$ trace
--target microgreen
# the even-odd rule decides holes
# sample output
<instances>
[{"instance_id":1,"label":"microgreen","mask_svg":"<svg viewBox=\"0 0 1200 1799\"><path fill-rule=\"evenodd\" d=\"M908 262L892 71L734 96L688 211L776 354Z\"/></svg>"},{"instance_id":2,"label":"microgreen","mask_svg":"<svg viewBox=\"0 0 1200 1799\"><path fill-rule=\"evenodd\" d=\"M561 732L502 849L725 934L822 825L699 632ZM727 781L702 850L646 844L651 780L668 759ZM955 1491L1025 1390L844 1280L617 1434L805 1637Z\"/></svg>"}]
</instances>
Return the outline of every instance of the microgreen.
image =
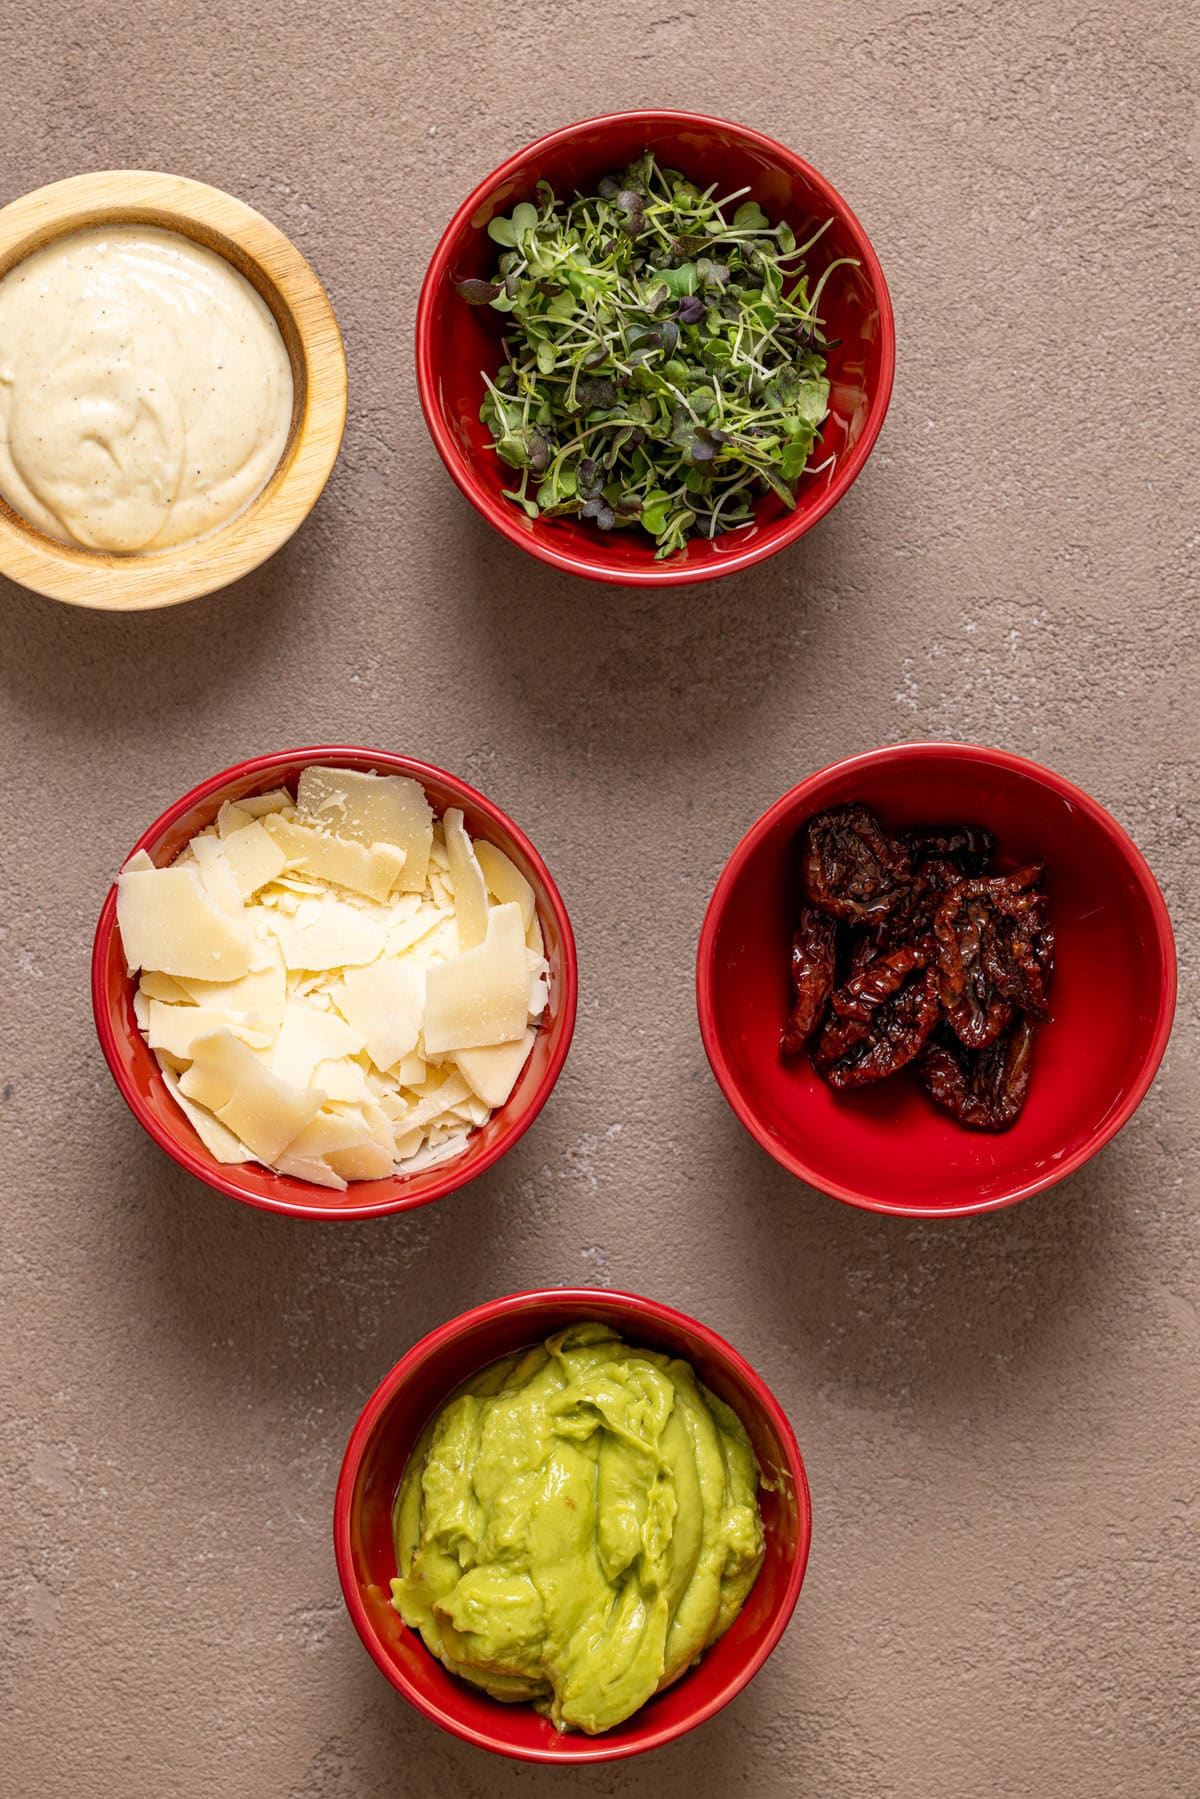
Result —
<instances>
[{"instance_id":1,"label":"microgreen","mask_svg":"<svg viewBox=\"0 0 1200 1799\"><path fill-rule=\"evenodd\" d=\"M832 263L810 293L803 260L826 226L800 247L786 222L773 226L759 204L739 193L716 198L646 153L621 172L602 178L595 192L560 201L548 184L487 227L500 252L495 278L463 280L458 291L466 301L507 315L504 364L487 386L480 414L501 460L520 473L520 486L504 491L532 517L585 517L603 532L638 525L654 537L659 559L680 550L691 535L713 536L752 525L757 497L772 491L790 508L828 409L827 343L817 309Z\"/></svg>"}]
</instances>

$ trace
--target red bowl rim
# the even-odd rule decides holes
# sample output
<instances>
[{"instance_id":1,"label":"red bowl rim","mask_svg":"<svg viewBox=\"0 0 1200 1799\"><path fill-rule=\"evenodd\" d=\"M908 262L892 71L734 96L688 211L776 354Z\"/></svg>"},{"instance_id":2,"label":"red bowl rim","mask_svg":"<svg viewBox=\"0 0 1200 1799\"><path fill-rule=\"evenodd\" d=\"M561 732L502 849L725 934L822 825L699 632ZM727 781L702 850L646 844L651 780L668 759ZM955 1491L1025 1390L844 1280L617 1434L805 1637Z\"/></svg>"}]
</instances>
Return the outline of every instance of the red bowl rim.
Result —
<instances>
[{"instance_id":1,"label":"red bowl rim","mask_svg":"<svg viewBox=\"0 0 1200 1799\"><path fill-rule=\"evenodd\" d=\"M1068 779L1033 760L990 746L931 739L885 746L831 762L786 792L746 831L723 869L706 910L697 951L696 987L700 1030L707 1058L724 1096L744 1127L778 1164L819 1191L864 1210L900 1216L939 1219L977 1215L1006 1207L1058 1183L1083 1165L1118 1133L1141 1103L1157 1071L1170 1036L1176 1001L1176 950L1168 908L1148 863L1127 832L1104 807ZM813 1169L802 1156L767 1132L739 1092L717 1031L713 978L716 938L731 890L753 853L779 820L804 800L816 797L829 777L905 758L930 761L950 757L1032 777L1088 816L1113 843L1132 873L1148 905L1161 965L1156 1029L1140 1071L1117 1108L1091 1136L1060 1163L1002 1193L975 1201L941 1207L899 1203L843 1184Z\"/></svg>"},{"instance_id":2,"label":"red bowl rim","mask_svg":"<svg viewBox=\"0 0 1200 1799\"><path fill-rule=\"evenodd\" d=\"M747 1685L772 1653L791 1618L805 1574L812 1534L811 1497L803 1461L789 1419L760 1375L723 1337L690 1316L651 1298L614 1290L566 1287L525 1290L483 1303L447 1321L419 1341L382 1380L367 1401L350 1436L337 1483L333 1521L334 1548L343 1596L358 1634L377 1666L397 1691L425 1717L466 1742L511 1759L560 1765L611 1761L646 1752L689 1732L719 1711ZM761 1642L717 1692L685 1721L647 1731L644 1739L613 1746L599 1737L572 1751L516 1748L468 1724L410 1687L385 1652L371 1626L354 1572L350 1525L354 1491L365 1448L378 1420L399 1388L448 1342L477 1324L548 1305L585 1309L599 1302L620 1307L632 1319L682 1328L701 1339L716 1361L728 1367L750 1392L778 1435L795 1487L798 1523L796 1552L781 1599Z\"/></svg>"},{"instance_id":3,"label":"red bowl rim","mask_svg":"<svg viewBox=\"0 0 1200 1799\"><path fill-rule=\"evenodd\" d=\"M858 477L877 439L890 403L895 370L895 327L891 298L879 260L859 220L832 184L797 153L755 129L715 116L679 109L637 108L594 116L553 130L513 154L477 185L455 213L438 241L421 287L415 325L417 387L422 410L439 455L462 494L485 520L516 546L552 566L592 580L622 585L660 587L717 579L763 561L802 537L830 511ZM731 131L809 183L849 229L880 308L880 378L862 434L813 509L791 514L782 529L770 538L758 537L717 562L692 567L653 566L643 569L618 568L571 551L521 529L511 507L493 497L465 474L437 402L431 319L435 291L445 276L458 234L495 188L535 153L551 149L586 132L624 124L634 118L653 123L675 123L701 129Z\"/></svg>"},{"instance_id":4,"label":"red bowl rim","mask_svg":"<svg viewBox=\"0 0 1200 1799\"><path fill-rule=\"evenodd\" d=\"M527 837L500 808L460 778L432 764L391 752L335 743L276 752L247 759L203 781L170 806L147 829L121 862L122 868L137 851L150 848L178 818L237 779L291 763L315 763L327 758L359 758L425 783L430 780L443 783L506 830L529 860L540 889L539 897L553 915L562 946L562 1025L559 1041L542 1078L508 1128L478 1159L462 1158L447 1163L442 1174L417 1194L380 1201L336 1205L315 1196L312 1202L263 1196L241 1188L235 1172L200 1155L160 1125L127 1075L118 1051L118 1036L106 1001L105 970L111 940L116 928L116 885L114 881L102 906L93 944L91 983L94 1020L102 1051L121 1095L146 1132L181 1167L213 1189L254 1208L295 1217L336 1220L382 1216L415 1209L451 1194L487 1170L521 1138L543 1107L565 1063L575 1026L578 985L577 956L573 933L562 897L541 856Z\"/></svg>"}]
</instances>

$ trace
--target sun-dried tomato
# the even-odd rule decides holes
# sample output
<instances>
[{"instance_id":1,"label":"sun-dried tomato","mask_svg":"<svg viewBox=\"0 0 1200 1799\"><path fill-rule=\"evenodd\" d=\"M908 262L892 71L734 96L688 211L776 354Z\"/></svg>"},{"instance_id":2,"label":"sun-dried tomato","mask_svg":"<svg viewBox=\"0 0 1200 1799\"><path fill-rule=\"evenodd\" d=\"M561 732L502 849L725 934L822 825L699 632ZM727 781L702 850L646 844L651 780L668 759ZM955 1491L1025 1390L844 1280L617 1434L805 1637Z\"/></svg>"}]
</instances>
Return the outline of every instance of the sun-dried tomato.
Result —
<instances>
[{"instance_id":1,"label":"sun-dried tomato","mask_svg":"<svg viewBox=\"0 0 1200 1799\"><path fill-rule=\"evenodd\" d=\"M807 822L801 846L801 871L808 902L835 917L859 922L886 914L907 890L910 876L908 855L883 829L874 815L861 805L847 805L831 809Z\"/></svg>"},{"instance_id":2,"label":"sun-dried tomato","mask_svg":"<svg viewBox=\"0 0 1200 1799\"><path fill-rule=\"evenodd\" d=\"M814 1067L837 1091L854 1088L883 1079L915 1060L939 1020L940 1012L933 969L924 969L915 977L872 1008L866 1018L834 1014L818 1038L812 1052Z\"/></svg>"},{"instance_id":3,"label":"sun-dried tomato","mask_svg":"<svg viewBox=\"0 0 1200 1799\"><path fill-rule=\"evenodd\" d=\"M1054 962L1054 936L1046 920L1044 896L1037 892L1021 896L1029 902L1007 911L1002 908L993 922L985 948L985 960L988 971L998 990L1016 1007L1037 1020L1043 1020L1049 1016L1048 988Z\"/></svg>"},{"instance_id":4,"label":"sun-dried tomato","mask_svg":"<svg viewBox=\"0 0 1200 1799\"><path fill-rule=\"evenodd\" d=\"M949 863L955 867L959 878L978 876L984 873L994 854L995 842L993 834L982 827L964 824L944 827L928 826L911 828L900 833L899 840L907 849L913 869L918 869L922 863L934 860Z\"/></svg>"},{"instance_id":5,"label":"sun-dried tomato","mask_svg":"<svg viewBox=\"0 0 1200 1799\"><path fill-rule=\"evenodd\" d=\"M796 1004L781 1038L785 1052L794 1053L809 1041L813 1066L832 1087L846 1090L878 1080L915 1061L932 1097L970 1129L1006 1130L1020 1111L1028 1085L1034 1021L1046 1018L1055 946L1036 864L1005 875L987 875L994 851L993 834L977 825L922 826L891 837L867 807L853 803L824 812L806 825L800 845L804 905L791 953Z\"/></svg>"},{"instance_id":6,"label":"sun-dried tomato","mask_svg":"<svg viewBox=\"0 0 1200 1799\"><path fill-rule=\"evenodd\" d=\"M810 906L801 909L800 921L793 939L791 958L791 975L795 998L793 1010L782 1033L781 1046L786 1054L798 1054L818 1026L833 989L835 976L836 920Z\"/></svg>"},{"instance_id":7,"label":"sun-dried tomato","mask_svg":"<svg viewBox=\"0 0 1200 1799\"><path fill-rule=\"evenodd\" d=\"M868 1022L876 1008L898 991L910 974L926 965L929 958L918 946L910 944L875 957L832 995L832 1009L836 1015Z\"/></svg>"},{"instance_id":8,"label":"sun-dried tomato","mask_svg":"<svg viewBox=\"0 0 1200 1799\"><path fill-rule=\"evenodd\" d=\"M937 974L939 998L951 1027L966 1046L979 1049L994 1041L1011 1021L1012 1005L996 991L985 960L985 941L989 928L989 908L983 896L967 896L962 883L945 895L936 912L934 928L937 945Z\"/></svg>"},{"instance_id":9,"label":"sun-dried tomato","mask_svg":"<svg viewBox=\"0 0 1200 1799\"><path fill-rule=\"evenodd\" d=\"M1024 1105L1030 1081L1034 1027L1030 1019L1020 1015L1004 1033L982 1050L970 1052L948 1030L927 1042L917 1062L917 1073L933 1100L966 1128L994 1132L1010 1129Z\"/></svg>"},{"instance_id":10,"label":"sun-dried tomato","mask_svg":"<svg viewBox=\"0 0 1200 1799\"><path fill-rule=\"evenodd\" d=\"M1044 921L1042 896L1035 890L1042 871L1040 865L1031 865L1008 875L963 880L950 889L939 904L934 921L939 997L951 1027L968 1048L980 1049L999 1038L1018 1008L1040 1018L1046 1016L1046 987L1053 959L1053 941Z\"/></svg>"},{"instance_id":11,"label":"sun-dried tomato","mask_svg":"<svg viewBox=\"0 0 1200 1799\"><path fill-rule=\"evenodd\" d=\"M931 857L915 867L907 890L888 913L871 928L869 940L874 941L874 954L883 948L910 942L920 943L930 961L934 955L934 922L937 910L945 894L963 878L960 869L952 861Z\"/></svg>"},{"instance_id":12,"label":"sun-dried tomato","mask_svg":"<svg viewBox=\"0 0 1200 1799\"><path fill-rule=\"evenodd\" d=\"M925 959L909 945L897 951L878 955L858 969L853 969L847 982L833 994L819 1045L813 1053L814 1062L822 1071L847 1054L851 1048L865 1041L869 1036L874 1012L897 993L914 970L924 966Z\"/></svg>"}]
</instances>

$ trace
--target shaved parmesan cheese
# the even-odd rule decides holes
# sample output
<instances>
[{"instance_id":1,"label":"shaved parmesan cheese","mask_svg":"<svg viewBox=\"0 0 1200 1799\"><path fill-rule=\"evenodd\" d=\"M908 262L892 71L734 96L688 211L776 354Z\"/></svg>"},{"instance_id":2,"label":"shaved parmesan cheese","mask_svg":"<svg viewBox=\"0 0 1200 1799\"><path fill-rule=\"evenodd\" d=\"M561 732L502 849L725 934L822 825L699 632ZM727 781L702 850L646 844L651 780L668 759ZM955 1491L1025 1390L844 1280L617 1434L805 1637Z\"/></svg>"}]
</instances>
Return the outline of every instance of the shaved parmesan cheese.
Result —
<instances>
[{"instance_id":1,"label":"shaved parmesan cheese","mask_svg":"<svg viewBox=\"0 0 1200 1799\"><path fill-rule=\"evenodd\" d=\"M433 835L433 812L419 783L399 776L382 776L350 770L310 767L301 772L297 794L298 810L324 828L368 846L384 842L404 851L406 859L398 884L402 891L419 893L424 889Z\"/></svg>"},{"instance_id":2,"label":"shaved parmesan cheese","mask_svg":"<svg viewBox=\"0 0 1200 1799\"><path fill-rule=\"evenodd\" d=\"M395 1157L391 1147L384 1147L373 1142L365 1142L351 1149L330 1152L326 1159L328 1165L336 1172L348 1180L371 1180L387 1178L394 1172Z\"/></svg>"},{"instance_id":3,"label":"shaved parmesan cheese","mask_svg":"<svg viewBox=\"0 0 1200 1799\"><path fill-rule=\"evenodd\" d=\"M273 939L269 946L270 958L265 967L253 969L235 981L210 981L181 977L178 983L180 990L196 1004L238 1014L253 1013L261 1018L271 1018L277 1026L281 1022L285 998L286 973L282 955ZM152 996L169 999L170 995L156 993Z\"/></svg>"},{"instance_id":4,"label":"shaved parmesan cheese","mask_svg":"<svg viewBox=\"0 0 1200 1799\"><path fill-rule=\"evenodd\" d=\"M515 1041L523 1035L528 1017L529 979L526 948L519 906L512 902L490 910L485 943L447 962L429 967L426 978L426 1014L424 1038L426 1055L437 1056L465 1048Z\"/></svg>"},{"instance_id":5,"label":"shaved parmesan cheese","mask_svg":"<svg viewBox=\"0 0 1200 1799\"><path fill-rule=\"evenodd\" d=\"M549 1001L549 967L544 957L527 949L527 962L530 977L529 1014L533 1017L540 1016Z\"/></svg>"},{"instance_id":6,"label":"shaved parmesan cheese","mask_svg":"<svg viewBox=\"0 0 1200 1799\"><path fill-rule=\"evenodd\" d=\"M307 876L331 882L379 901L386 900L404 866L406 852L384 843L366 845L319 830L311 826L289 822L281 815L273 815L266 821L265 830L283 853L289 866Z\"/></svg>"},{"instance_id":7,"label":"shaved parmesan cheese","mask_svg":"<svg viewBox=\"0 0 1200 1799\"><path fill-rule=\"evenodd\" d=\"M138 850L132 855L124 866L123 873L153 870L156 866L145 850Z\"/></svg>"},{"instance_id":8,"label":"shaved parmesan cheese","mask_svg":"<svg viewBox=\"0 0 1200 1799\"><path fill-rule=\"evenodd\" d=\"M506 1103L533 1046L535 1032L528 1028L521 1038L514 1042L459 1050L454 1054L454 1061L474 1092L484 1104L494 1110Z\"/></svg>"},{"instance_id":9,"label":"shaved parmesan cheese","mask_svg":"<svg viewBox=\"0 0 1200 1799\"><path fill-rule=\"evenodd\" d=\"M402 1122L406 1131L431 1123L453 1107L468 1097L469 1089L465 1080L455 1071L448 1075L407 1113Z\"/></svg>"},{"instance_id":10,"label":"shaved parmesan cheese","mask_svg":"<svg viewBox=\"0 0 1200 1799\"><path fill-rule=\"evenodd\" d=\"M337 1174L322 1159L301 1157L291 1152L286 1152L277 1159L275 1166L278 1172L291 1178L342 1191L346 1190L348 1182Z\"/></svg>"},{"instance_id":11,"label":"shaved parmesan cheese","mask_svg":"<svg viewBox=\"0 0 1200 1799\"><path fill-rule=\"evenodd\" d=\"M118 878L117 919L129 972L145 966L176 977L233 979L249 971L251 936L248 926L224 913L206 892L196 868L173 868L124 871Z\"/></svg>"},{"instance_id":12,"label":"shaved parmesan cheese","mask_svg":"<svg viewBox=\"0 0 1200 1799\"><path fill-rule=\"evenodd\" d=\"M269 813L291 809L294 803L290 794L282 789L274 789L259 795L246 795L236 802L239 809L255 818L260 818Z\"/></svg>"},{"instance_id":13,"label":"shaved parmesan cheese","mask_svg":"<svg viewBox=\"0 0 1200 1799\"><path fill-rule=\"evenodd\" d=\"M385 939L384 927L374 916L327 893L320 900L304 902L314 910L306 913L304 906L293 918L273 915L270 926L278 939L287 968L320 971L356 966L374 961L383 950Z\"/></svg>"},{"instance_id":14,"label":"shaved parmesan cheese","mask_svg":"<svg viewBox=\"0 0 1200 1799\"><path fill-rule=\"evenodd\" d=\"M309 769L302 777L296 803L283 790L222 805L216 821L190 840L168 870L138 854L118 879L118 922L131 965L142 969L133 1015L161 1066L169 1091L218 1162L257 1161L295 1179L341 1192L350 1182L418 1171L462 1153L470 1137L510 1096L535 1040L532 1025L546 1004L548 972L531 886L501 851L473 843L457 808L438 823L416 782L334 769Z\"/></svg>"},{"instance_id":15,"label":"shaved parmesan cheese","mask_svg":"<svg viewBox=\"0 0 1200 1799\"><path fill-rule=\"evenodd\" d=\"M394 1139L394 1125L382 1108L372 1100L368 1100L354 1109L356 1114L362 1118L367 1132L376 1143L384 1147L392 1154Z\"/></svg>"},{"instance_id":16,"label":"shaved parmesan cheese","mask_svg":"<svg viewBox=\"0 0 1200 1799\"><path fill-rule=\"evenodd\" d=\"M394 925L398 925L414 917L421 911L423 904L422 896L414 893L392 895L389 902L389 912Z\"/></svg>"},{"instance_id":17,"label":"shaved parmesan cheese","mask_svg":"<svg viewBox=\"0 0 1200 1799\"><path fill-rule=\"evenodd\" d=\"M157 999L170 1004L186 1004L191 1002L191 995L183 985L171 977L152 970L143 970L140 980L139 992L148 999Z\"/></svg>"},{"instance_id":18,"label":"shaved parmesan cheese","mask_svg":"<svg viewBox=\"0 0 1200 1799\"><path fill-rule=\"evenodd\" d=\"M236 1088L240 1072L246 1074L251 1065L257 1072L266 1066L225 1027L196 1042L193 1063L181 1079L181 1090L185 1096L215 1112L229 1100Z\"/></svg>"},{"instance_id":19,"label":"shaved parmesan cheese","mask_svg":"<svg viewBox=\"0 0 1200 1799\"><path fill-rule=\"evenodd\" d=\"M327 1094L330 1100L342 1103L357 1104L369 1102L371 1096L364 1069L355 1061L349 1058L323 1060L315 1069L313 1078Z\"/></svg>"},{"instance_id":20,"label":"shaved parmesan cheese","mask_svg":"<svg viewBox=\"0 0 1200 1799\"><path fill-rule=\"evenodd\" d=\"M347 1179L383 1179L393 1172L394 1158L390 1136L382 1141L368 1129L361 1113L335 1113L324 1109L297 1136L289 1147L286 1159L290 1165L314 1164L332 1173L343 1185Z\"/></svg>"},{"instance_id":21,"label":"shaved parmesan cheese","mask_svg":"<svg viewBox=\"0 0 1200 1799\"><path fill-rule=\"evenodd\" d=\"M439 909L447 916L453 916L455 912L455 903L452 883L450 879L448 861L444 867L431 858L428 877L428 889ZM440 845L435 837L434 850L435 857Z\"/></svg>"},{"instance_id":22,"label":"shaved parmesan cheese","mask_svg":"<svg viewBox=\"0 0 1200 1799\"><path fill-rule=\"evenodd\" d=\"M298 1086L307 1086L312 1080L318 1064L354 1054L363 1047L363 1038L334 1012L318 1010L310 1005L289 1003L284 1010L281 1028L270 1059L270 1067L281 1079Z\"/></svg>"},{"instance_id":23,"label":"shaved parmesan cheese","mask_svg":"<svg viewBox=\"0 0 1200 1799\"><path fill-rule=\"evenodd\" d=\"M372 1062L382 1073L416 1049L424 1017L424 981L420 970L396 960L383 960L368 967L348 971L340 984L330 989L331 996L341 1015L360 1033Z\"/></svg>"},{"instance_id":24,"label":"shaved parmesan cheese","mask_svg":"<svg viewBox=\"0 0 1200 1799\"><path fill-rule=\"evenodd\" d=\"M228 836L249 824L252 818L252 814L231 801L224 801L221 806L216 819L217 835L223 840Z\"/></svg>"},{"instance_id":25,"label":"shaved parmesan cheese","mask_svg":"<svg viewBox=\"0 0 1200 1799\"><path fill-rule=\"evenodd\" d=\"M164 1065L162 1072L164 1082L176 1103L189 1119L205 1147L218 1163L227 1164L242 1163L252 1159L252 1153L238 1137L204 1108L188 1099L180 1090L178 1076Z\"/></svg>"},{"instance_id":26,"label":"shaved parmesan cheese","mask_svg":"<svg viewBox=\"0 0 1200 1799\"><path fill-rule=\"evenodd\" d=\"M460 952L457 927L453 911L440 919L438 925L420 945L420 958L426 966L456 958Z\"/></svg>"},{"instance_id":27,"label":"shaved parmesan cheese","mask_svg":"<svg viewBox=\"0 0 1200 1799\"><path fill-rule=\"evenodd\" d=\"M180 1081L181 1093L212 1111L261 1161L272 1162L319 1111L327 1097L321 1092L292 1085L280 1079L244 1044L226 1028L196 1042L192 1064Z\"/></svg>"},{"instance_id":28,"label":"shaved parmesan cheese","mask_svg":"<svg viewBox=\"0 0 1200 1799\"><path fill-rule=\"evenodd\" d=\"M308 974L290 970L286 976L288 997L296 999L314 997L321 993L324 982L330 977L324 972Z\"/></svg>"},{"instance_id":29,"label":"shaved parmesan cheese","mask_svg":"<svg viewBox=\"0 0 1200 1799\"><path fill-rule=\"evenodd\" d=\"M467 1130L452 1134L437 1145L418 1148L416 1152L401 1158L404 1174L416 1174L428 1168L456 1158L467 1148L469 1139Z\"/></svg>"},{"instance_id":30,"label":"shaved parmesan cheese","mask_svg":"<svg viewBox=\"0 0 1200 1799\"><path fill-rule=\"evenodd\" d=\"M535 895L533 887L506 854L482 838L475 843L474 850L489 891L500 904L513 902L520 905L523 927L527 932L535 916Z\"/></svg>"},{"instance_id":31,"label":"shaved parmesan cheese","mask_svg":"<svg viewBox=\"0 0 1200 1799\"><path fill-rule=\"evenodd\" d=\"M265 903L271 903L277 898L282 900L283 896L292 894L305 895L319 895L326 890L319 881L304 880L293 874L286 873L279 876L273 886L278 892L265 896Z\"/></svg>"},{"instance_id":32,"label":"shaved parmesan cheese","mask_svg":"<svg viewBox=\"0 0 1200 1799\"><path fill-rule=\"evenodd\" d=\"M245 824L223 838L223 852L243 900L248 898L277 877L286 865L285 851L258 820L247 819Z\"/></svg>"},{"instance_id":33,"label":"shaved parmesan cheese","mask_svg":"<svg viewBox=\"0 0 1200 1799\"><path fill-rule=\"evenodd\" d=\"M484 943L487 932L488 906L487 889L481 868L464 825L464 813L458 809L447 809L443 822L449 870L453 886L459 950L466 951Z\"/></svg>"},{"instance_id":34,"label":"shaved parmesan cheese","mask_svg":"<svg viewBox=\"0 0 1200 1799\"><path fill-rule=\"evenodd\" d=\"M148 1003L147 1039L152 1049L166 1051L176 1058L191 1059L196 1041L228 1025L233 1034L252 1048L270 1048L273 1029L255 1028L255 1021L252 1016L235 1023L227 1012L193 1005L177 1006L150 999Z\"/></svg>"},{"instance_id":35,"label":"shaved parmesan cheese","mask_svg":"<svg viewBox=\"0 0 1200 1799\"><path fill-rule=\"evenodd\" d=\"M308 1157L321 1158L332 1152L354 1147L373 1140L366 1129L360 1114L331 1111L326 1107L297 1136L290 1147L292 1154Z\"/></svg>"},{"instance_id":36,"label":"shaved parmesan cheese","mask_svg":"<svg viewBox=\"0 0 1200 1799\"><path fill-rule=\"evenodd\" d=\"M191 846L199 868L201 882L215 904L228 914L236 918L243 917L243 898L230 866L225 857L222 844L215 834L204 834L193 839Z\"/></svg>"}]
</instances>

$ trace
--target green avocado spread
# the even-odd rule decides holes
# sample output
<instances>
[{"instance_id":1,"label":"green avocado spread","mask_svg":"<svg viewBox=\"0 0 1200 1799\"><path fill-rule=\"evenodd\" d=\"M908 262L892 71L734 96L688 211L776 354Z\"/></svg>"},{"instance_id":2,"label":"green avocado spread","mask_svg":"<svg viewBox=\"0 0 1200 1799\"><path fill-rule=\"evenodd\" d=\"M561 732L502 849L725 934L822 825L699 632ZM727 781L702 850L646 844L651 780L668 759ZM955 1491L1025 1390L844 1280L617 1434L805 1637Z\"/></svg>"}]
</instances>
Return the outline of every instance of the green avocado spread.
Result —
<instances>
[{"instance_id":1,"label":"green avocado spread","mask_svg":"<svg viewBox=\"0 0 1200 1799\"><path fill-rule=\"evenodd\" d=\"M451 1399L426 1429L407 1465L394 1508L398 1577L392 1581L392 1604L448 1669L502 1700L531 1702L560 1728L599 1733L620 1723L688 1668L732 1623L755 1582L764 1548L755 1456L740 1421L678 1358L630 1347L603 1324L585 1322L490 1367Z\"/></svg>"}]
</instances>

